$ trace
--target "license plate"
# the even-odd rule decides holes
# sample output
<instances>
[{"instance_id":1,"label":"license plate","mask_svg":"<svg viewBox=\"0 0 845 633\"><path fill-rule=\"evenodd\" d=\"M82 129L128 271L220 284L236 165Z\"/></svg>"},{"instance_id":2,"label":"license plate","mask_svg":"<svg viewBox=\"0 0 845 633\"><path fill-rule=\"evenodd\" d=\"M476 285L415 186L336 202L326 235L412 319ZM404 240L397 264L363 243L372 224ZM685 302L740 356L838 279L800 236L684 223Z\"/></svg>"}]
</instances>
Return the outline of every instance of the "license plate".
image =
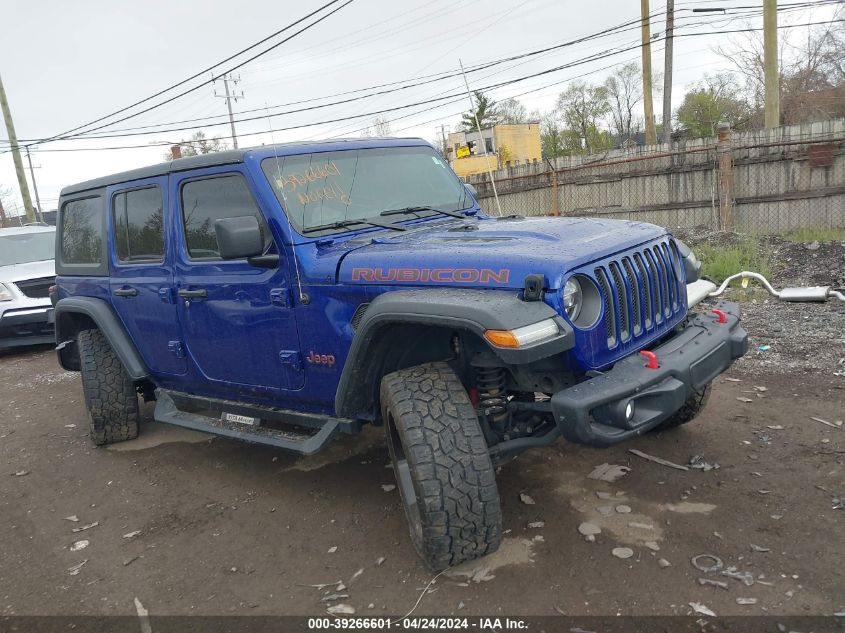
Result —
<instances>
[{"instance_id":1,"label":"license plate","mask_svg":"<svg viewBox=\"0 0 845 633\"><path fill-rule=\"evenodd\" d=\"M223 421L228 422L232 422L247 425L254 426L258 425L260 420L258 418L231 413L223 413L222 416Z\"/></svg>"}]
</instances>

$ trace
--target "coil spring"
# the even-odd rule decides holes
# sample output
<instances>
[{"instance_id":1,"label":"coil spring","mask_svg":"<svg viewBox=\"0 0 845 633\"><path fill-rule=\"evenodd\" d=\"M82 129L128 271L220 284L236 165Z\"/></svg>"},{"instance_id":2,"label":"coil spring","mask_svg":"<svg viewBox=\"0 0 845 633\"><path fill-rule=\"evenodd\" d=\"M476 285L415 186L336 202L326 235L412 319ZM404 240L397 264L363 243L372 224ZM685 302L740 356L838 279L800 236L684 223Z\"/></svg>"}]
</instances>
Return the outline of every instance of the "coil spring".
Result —
<instances>
[{"instance_id":1,"label":"coil spring","mask_svg":"<svg viewBox=\"0 0 845 633\"><path fill-rule=\"evenodd\" d=\"M476 380L479 396L479 410L486 415L496 416L507 412L506 387L506 376L504 368L496 367L476 367Z\"/></svg>"}]
</instances>

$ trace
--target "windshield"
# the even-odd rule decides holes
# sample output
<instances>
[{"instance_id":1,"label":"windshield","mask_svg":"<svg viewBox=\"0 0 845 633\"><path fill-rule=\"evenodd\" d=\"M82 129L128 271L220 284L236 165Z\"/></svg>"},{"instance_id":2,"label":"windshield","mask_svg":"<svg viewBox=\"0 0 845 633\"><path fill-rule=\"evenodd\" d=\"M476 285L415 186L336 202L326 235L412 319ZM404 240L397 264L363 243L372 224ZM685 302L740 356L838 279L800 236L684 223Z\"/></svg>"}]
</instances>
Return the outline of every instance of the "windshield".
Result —
<instances>
[{"instance_id":1,"label":"windshield","mask_svg":"<svg viewBox=\"0 0 845 633\"><path fill-rule=\"evenodd\" d=\"M20 233L5 235L0 235L0 266L26 263L45 260L53 260L55 256L55 231L47 232Z\"/></svg>"},{"instance_id":2,"label":"windshield","mask_svg":"<svg viewBox=\"0 0 845 633\"><path fill-rule=\"evenodd\" d=\"M262 160L262 167L293 226L300 232L325 226L326 230L349 230L349 228L326 226L347 220L378 219L383 212L404 209L408 210L391 217L391 222L410 218L437 215L437 211L457 211L473 206L465 188L441 157L428 147L398 147L353 150L274 157Z\"/></svg>"}]
</instances>

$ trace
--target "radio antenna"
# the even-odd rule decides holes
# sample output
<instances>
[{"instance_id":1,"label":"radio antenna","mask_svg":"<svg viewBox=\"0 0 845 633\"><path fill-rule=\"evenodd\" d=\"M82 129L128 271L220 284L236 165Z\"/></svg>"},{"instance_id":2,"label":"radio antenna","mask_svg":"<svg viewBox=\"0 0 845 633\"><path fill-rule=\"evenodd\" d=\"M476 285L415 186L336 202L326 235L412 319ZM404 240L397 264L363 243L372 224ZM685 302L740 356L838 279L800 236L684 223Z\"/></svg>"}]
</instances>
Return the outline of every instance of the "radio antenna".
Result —
<instances>
[{"instance_id":1,"label":"radio antenna","mask_svg":"<svg viewBox=\"0 0 845 633\"><path fill-rule=\"evenodd\" d=\"M308 304L308 299L303 292L301 278L296 251L296 245L294 244L292 224L288 215L288 209L287 200L283 188L279 186L279 191L284 201L284 207L282 211L287 223L290 242L291 253L293 258L300 303L304 304ZM269 108L265 101L265 108L267 112L268 125L271 136L271 140L277 172L276 176L277 180L276 187L282 176L281 168L277 151Z\"/></svg>"},{"instance_id":2,"label":"radio antenna","mask_svg":"<svg viewBox=\"0 0 845 633\"><path fill-rule=\"evenodd\" d=\"M484 153L487 169L494 195L499 218L503 215L493 174L485 144L479 120L478 115L461 59L459 57L459 63L461 71L465 84L470 104L475 120L481 143L484 147Z\"/></svg>"}]
</instances>

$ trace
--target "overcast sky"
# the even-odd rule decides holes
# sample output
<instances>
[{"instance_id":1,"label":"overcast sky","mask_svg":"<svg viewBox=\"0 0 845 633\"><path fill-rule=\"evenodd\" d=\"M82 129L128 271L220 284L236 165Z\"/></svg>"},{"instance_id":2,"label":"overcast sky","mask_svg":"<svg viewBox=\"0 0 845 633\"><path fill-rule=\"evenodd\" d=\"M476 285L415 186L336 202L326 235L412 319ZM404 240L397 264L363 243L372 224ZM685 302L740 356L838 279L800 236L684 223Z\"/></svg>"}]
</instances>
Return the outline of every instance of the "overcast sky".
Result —
<instances>
[{"instance_id":1,"label":"overcast sky","mask_svg":"<svg viewBox=\"0 0 845 633\"><path fill-rule=\"evenodd\" d=\"M114 0L44 0L8 3L0 46L0 68L19 139L42 139L90 121L150 95L229 56L312 11L323 3L258 0L248 2L165 0L126 1ZM272 113L354 97L367 92L326 99L338 93L456 70L459 57L467 67L571 40L639 17L639 0L407 0L356 0L313 28L237 71L245 98L233 104L236 112L269 106ZM42 144L32 153L43 210L55 208L61 187L78 181L162 161L166 148L149 144L176 142L191 135L194 129L118 138L83 139ZM370 113L460 92L463 81L458 77L339 105L237 124L241 146L337 136L355 136L374 119ZM518 98L530 109L549 110L569 79L579 76L598 84L614 69L607 67L639 59L640 51L634 50L492 90L494 100L534 91ZM473 88L518 78L636 42L640 32L636 28L612 36L468 74ZM215 97L211 84L162 107L112 127L120 129L216 116L223 125L203 127L207 135L229 136L225 100ZM711 49L729 36L676 37L673 103L678 104L685 88L702 76L728 67ZM441 124L454 128L468 105L465 95L460 102L422 105L383 114L391 123L392 134L435 139ZM691 7L730 7L738 4L721 0L676 0L677 33L761 25L761 18L731 19L691 12ZM0 143L0 187L13 189L11 213L20 202L12 159L5 143ZM821 10L794 12L786 19L802 23L827 15ZM651 33L662 33L665 1L652 0L651 13L660 13ZM661 41L652 46L654 73L663 72L663 47ZM291 127L356 115L369 115L349 121L283 130ZM143 146L135 149L93 149L128 145ZM762 5L762 0L751 0L740 5ZM191 121L167 128L198 125ZM275 105L311 101L273 109Z\"/></svg>"}]
</instances>

